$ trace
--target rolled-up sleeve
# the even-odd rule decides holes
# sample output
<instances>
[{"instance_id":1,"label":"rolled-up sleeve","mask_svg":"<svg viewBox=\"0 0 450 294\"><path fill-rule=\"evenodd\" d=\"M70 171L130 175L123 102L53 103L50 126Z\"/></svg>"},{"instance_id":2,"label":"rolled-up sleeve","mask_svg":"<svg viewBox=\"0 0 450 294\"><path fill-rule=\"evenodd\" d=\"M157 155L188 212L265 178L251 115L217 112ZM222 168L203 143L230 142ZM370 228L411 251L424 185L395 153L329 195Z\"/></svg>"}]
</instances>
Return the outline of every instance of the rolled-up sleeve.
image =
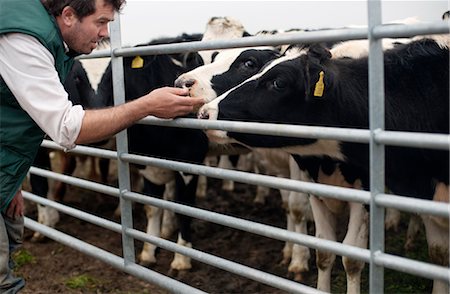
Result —
<instances>
[{"instance_id":1,"label":"rolled-up sleeve","mask_svg":"<svg viewBox=\"0 0 450 294\"><path fill-rule=\"evenodd\" d=\"M16 98L20 105L46 134L54 141L65 148L70 149L76 147L75 143L80 131L85 112L81 105L74 106L68 98L68 95L60 81L54 63L54 59L50 52L35 38L24 34L11 33L9 34L0 35L0 74Z\"/></svg>"}]
</instances>

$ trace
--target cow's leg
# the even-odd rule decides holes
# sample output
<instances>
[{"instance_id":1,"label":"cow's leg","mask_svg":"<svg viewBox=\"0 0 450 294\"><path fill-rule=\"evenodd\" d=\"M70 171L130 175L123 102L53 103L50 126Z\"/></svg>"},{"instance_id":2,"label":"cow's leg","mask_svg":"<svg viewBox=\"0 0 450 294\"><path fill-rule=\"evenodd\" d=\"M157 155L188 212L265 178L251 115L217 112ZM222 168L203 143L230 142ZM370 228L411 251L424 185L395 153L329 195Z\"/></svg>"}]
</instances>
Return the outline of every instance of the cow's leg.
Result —
<instances>
[{"instance_id":1,"label":"cow's leg","mask_svg":"<svg viewBox=\"0 0 450 294\"><path fill-rule=\"evenodd\" d=\"M404 247L405 250L408 251L412 250L415 246L415 242L417 239L421 230L422 226L422 221L419 215L415 214L411 214L410 217L408 224L407 232L406 237L406 241Z\"/></svg>"},{"instance_id":2,"label":"cow's leg","mask_svg":"<svg viewBox=\"0 0 450 294\"><path fill-rule=\"evenodd\" d=\"M309 202L309 198L308 194L297 192L291 192L289 199L289 209L292 220L293 218L295 232L306 235L308 234L307 225L308 221L312 221L312 215ZM309 270L310 249L308 247L298 244L293 245L291 262L288 269L290 272L294 273L294 279L297 281L303 281L303 272L308 272Z\"/></svg>"},{"instance_id":3,"label":"cow's leg","mask_svg":"<svg viewBox=\"0 0 450 294\"><path fill-rule=\"evenodd\" d=\"M61 171L63 174L72 175L75 170L77 161L75 156L66 153L60 152L59 155L60 155L60 159ZM67 185L66 184L62 182L56 181L54 184L53 196L56 201L62 201L63 198L66 192Z\"/></svg>"},{"instance_id":4,"label":"cow's leg","mask_svg":"<svg viewBox=\"0 0 450 294\"><path fill-rule=\"evenodd\" d=\"M343 244L350 245L362 248L367 248L368 236L368 229L369 215L362 203L349 202L349 222L346 236L343 241ZM343 256L342 260L347 277L347 293L360 293L361 273L365 265L363 261L356 260Z\"/></svg>"},{"instance_id":5,"label":"cow's leg","mask_svg":"<svg viewBox=\"0 0 450 294\"><path fill-rule=\"evenodd\" d=\"M398 231L398 229L401 217L401 214L399 210L392 208L386 208L385 221L385 229L388 230L392 230L396 232Z\"/></svg>"},{"instance_id":6,"label":"cow's leg","mask_svg":"<svg viewBox=\"0 0 450 294\"><path fill-rule=\"evenodd\" d=\"M316 237L327 240L336 241L336 220L334 216L322 200L310 194L310 202L316 228ZM330 292L331 288L331 272L336 256L334 253L316 250L316 262L318 270L317 287L320 291Z\"/></svg>"},{"instance_id":7,"label":"cow's leg","mask_svg":"<svg viewBox=\"0 0 450 294\"><path fill-rule=\"evenodd\" d=\"M145 205L145 209L147 218L147 234L158 237L160 236L160 229L161 223L162 209L157 207ZM156 263L156 258L155 253L157 246L150 243L144 242L143 248L139 256L139 260L141 265L146 266ZM159 185L151 183L150 181L144 178L144 184L143 193L147 195L151 195L153 197L162 197L165 189L165 185Z\"/></svg>"},{"instance_id":8,"label":"cow's leg","mask_svg":"<svg viewBox=\"0 0 450 294\"><path fill-rule=\"evenodd\" d=\"M38 218L38 222L45 225L50 227L54 227L59 220L59 214L56 209L38 204L37 206ZM36 195L49 198L49 182L47 178L31 174L30 177L31 192ZM38 153L34 161L33 165L40 168L44 169L51 170L51 166L48 149L43 148L39 148ZM35 242L39 242L45 240L45 236L38 232L35 232L32 237L31 241Z\"/></svg>"},{"instance_id":9,"label":"cow's leg","mask_svg":"<svg viewBox=\"0 0 450 294\"><path fill-rule=\"evenodd\" d=\"M434 263L448 268L449 264L449 220L445 218L435 217L437 216L422 215L422 219L425 226L427 241L430 260ZM438 182L433 200L436 201L449 203L449 186ZM445 293L449 293L449 285L447 282L439 280L434 280L432 294Z\"/></svg>"},{"instance_id":10,"label":"cow's leg","mask_svg":"<svg viewBox=\"0 0 450 294\"><path fill-rule=\"evenodd\" d=\"M202 175L199 175L199 178L196 192L196 196L200 198L202 198L206 197L207 191L207 177ZM212 166L217 166L218 161L216 156L209 156L205 158L204 163L207 166L214 167Z\"/></svg>"},{"instance_id":11,"label":"cow's leg","mask_svg":"<svg viewBox=\"0 0 450 294\"><path fill-rule=\"evenodd\" d=\"M231 156L225 155L221 155L219 159L218 167L220 168L227 169L234 169L236 165L233 165L233 163L231 159ZM222 182L222 189L225 191L233 191L234 189L234 181L230 180L227 180L223 179Z\"/></svg>"},{"instance_id":12,"label":"cow's leg","mask_svg":"<svg viewBox=\"0 0 450 294\"><path fill-rule=\"evenodd\" d=\"M108 183L109 169L110 163L110 159L104 158L99 158L98 165L99 165L100 177L102 183Z\"/></svg>"},{"instance_id":13,"label":"cow's leg","mask_svg":"<svg viewBox=\"0 0 450 294\"><path fill-rule=\"evenodd\" d=\"M176 217L174 212L170 210L163 210L163 215L161 229L161 237L167 239L177 230L178 226L176 221ZM164 194L164 199L167 200L174 200L175 196L174 198L176 187L175 180L173 180L166 184L166 186Z\"/></svg>"},{"instance_id":14,"label":"cow's leg","mask_svg":"<svg viewBox=\"0 0 450 294\"><path fill-rule=\"evenodd\" d=\"M195 206L195 194L198 181L198 175L182 175L177 172L176 177L176 192L175 194L177 202L190 206ZM180 231L177 244L192 248L191 227L192 217L180 214L176 214ZM175 270L188 270L192 268L191 261L190 257L184 256L175 252L174 258L171 264L171 268Z\"/></svg>"},{"instance_id":15,"label":"cow's leg","mask_svg":"<svg viewBox=\"0 0 450 294\"><path fill-rule=\"evenodd\" d=\"M262 205L266 203L266 199L270 193L270 187L257 185L257 188L255 197L253 201L254 203ZM265 167L260 159L260 155L252 152L251 157L247 160L251 160L253 163L253 172L257 174L264 174L265 172ZM249 156L251 155L247 155L245 156Z\"/></svg>"},{"instance_id":16,"label":"cow's leg","mask_svg":"<svg viewBox=\"0 0 450 294\"><path fill-rule=\"evenodd\" d=\"M305 193L291 191L289 195L289 209L291 217L294 223L295 232L307 235L308 233L307 226L308 222L312 221L313 219L311 208L309 201L309 195ZM297 244L293 244L292 258L288 270L294 274L294 279L297 281L303 281L302 273L309 271L310 248ZM303 181L310 181L309 177L304 172L300 170L297 163L291 158L289 161L290 178Z\"/></svg>"},{"instance_id":17,"label":"cow's leg","mask_svg":"<svg viewBox=\"0 0 450 294\"><path fill-rule=\"evenodd\" d=\"M291 216L289 208L289 197L290 191L284 190L280 190L280 192L282 200L282 207L284 210L286 214L287 226L287 230L292 232L295 231L294 222ZM283 258L281 264L285 265L289 264L290 261L292 256L292 250L293 244L292 242L286 241L282 251Z\"/></svg>"}]
</instances>

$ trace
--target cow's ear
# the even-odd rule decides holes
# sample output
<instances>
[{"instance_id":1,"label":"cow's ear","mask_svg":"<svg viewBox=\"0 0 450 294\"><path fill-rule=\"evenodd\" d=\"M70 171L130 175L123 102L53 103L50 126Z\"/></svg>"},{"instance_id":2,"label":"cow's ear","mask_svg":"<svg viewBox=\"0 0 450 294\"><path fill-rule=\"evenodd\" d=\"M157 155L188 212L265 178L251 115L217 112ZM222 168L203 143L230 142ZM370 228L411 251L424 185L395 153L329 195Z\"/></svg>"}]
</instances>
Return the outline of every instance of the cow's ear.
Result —
<instances>
[{"instance_id":1,"label":"cow's ear","mask_svg":"<svg viewBox=\"0 0 450 294\"><path fill-rule=\"evenodd\" d=\"M330 51L324 46L320 44L313 44L315 45L311 45L309 49L307 54L309 60L314 61L320 64L321 64L325 61L331 59L332 56Z\"/></svg>"},{"instance_id":2,"label":"cow's ear","mask_svg":"<svg viewBox=\"0 0 450 294\"><path fill-rule=\"evenodd\" d=\"M326 97L327 89L331 89L332 78L332 74L324 63L331 58L331 54L328 49L320 45L314 45L308 50L305 67L305 97L307 101L322 99Z\"/></svg>"}]
</instances>

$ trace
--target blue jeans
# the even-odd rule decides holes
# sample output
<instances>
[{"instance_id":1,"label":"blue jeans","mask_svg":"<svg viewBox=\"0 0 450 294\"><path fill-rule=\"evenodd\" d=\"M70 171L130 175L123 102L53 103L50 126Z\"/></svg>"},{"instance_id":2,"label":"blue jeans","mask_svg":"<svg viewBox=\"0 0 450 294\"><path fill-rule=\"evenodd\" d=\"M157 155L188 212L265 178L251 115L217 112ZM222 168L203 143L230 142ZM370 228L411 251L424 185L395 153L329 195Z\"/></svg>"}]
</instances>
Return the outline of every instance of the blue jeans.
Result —
<instances>
[{"instance_id":1,"label":"blue jeans","mask_svg":"<svg viewBox=\"0 0 450 294\"><path fill-rule=\"evenodd\" d=\"M11 294L19 292L25 285L24 279L19 277L14 277L12 271L14 264L11 258L11 254L22 244L24 228L24 218L22 217L15 219L8 218L2 211L0 214L0 294Z\"/></svg>"}]
</instances>

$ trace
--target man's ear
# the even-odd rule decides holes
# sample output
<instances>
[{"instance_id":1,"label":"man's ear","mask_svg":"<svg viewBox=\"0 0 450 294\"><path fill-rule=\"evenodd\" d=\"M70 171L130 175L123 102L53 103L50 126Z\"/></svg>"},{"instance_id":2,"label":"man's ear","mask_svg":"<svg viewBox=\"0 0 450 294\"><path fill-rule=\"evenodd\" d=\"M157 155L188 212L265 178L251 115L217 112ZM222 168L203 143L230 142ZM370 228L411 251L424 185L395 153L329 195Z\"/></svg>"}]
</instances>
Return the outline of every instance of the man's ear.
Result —
<instances>
[{"instance_id":1,"label":"man's ear","mask_svg":"<svg viewBox=\"0 0 450 294\"><path fill-rule=\"evenodd\" d=\"M69 6L65 6L62 11L61 14L61 18L64 23L67 27L71 27L75 22L78 19L74 9L73 8Z\"/></svg>"}]
</instances>

